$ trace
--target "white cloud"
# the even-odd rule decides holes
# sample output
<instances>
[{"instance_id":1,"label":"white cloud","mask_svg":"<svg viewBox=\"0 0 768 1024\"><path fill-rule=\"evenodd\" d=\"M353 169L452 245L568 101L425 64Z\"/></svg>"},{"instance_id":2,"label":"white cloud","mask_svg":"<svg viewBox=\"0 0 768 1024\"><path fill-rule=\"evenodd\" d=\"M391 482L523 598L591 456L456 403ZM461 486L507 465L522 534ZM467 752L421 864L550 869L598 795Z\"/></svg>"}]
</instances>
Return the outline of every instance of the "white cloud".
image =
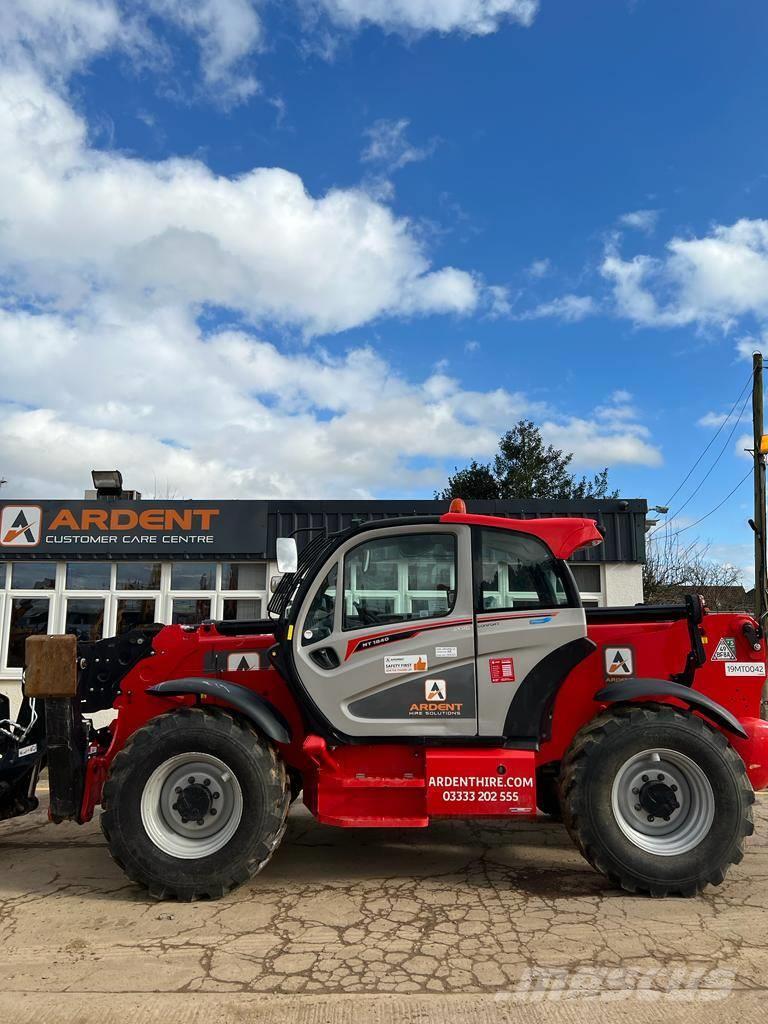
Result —
<instances>
[{"instance_id":1,"label":"white cloud","mask_svg":"<svg viewBox=\"0 0 768 1024\"><path fill-rule=\"evenodd\" d=\"M162 38L161 26L171 24L188 35L198 45L204 87L210 94L230 102L240 102L253 95L259 88L246 60L263 46L262 26L252 0L3 0L0 10L0 56L5 67L18 69L33 66L54 82L63 83L69 74L95 57L113 51L126 53L157 70L166 71L172 62L172 51Z\"/></svg>"},{"instance_id":2,"label":"white cloud","mask_svg":"<svg viewBox=\"0 0 768 1024\"><path fill-rule=\"evenodd\" d=\"M612 283L617 311L641 325L666 326L693 324L713 324L728 329L739 316L751 315L760 318L768 317L768 220L742 219L729 226L717 225L704 238L673 238L667 243L665 255L661 259L639 254L629 261L621 258L614 240L609 244L602 265L602 274Z\"/></svg>"},{"instance_id":3,"label":"white cloud","mask_svg":"<svg viewBox=\"0 0 768 1024\"><path fill-rule=\"evenodd\" d=\"M242 65L246 58L263 47L262 25L251 0L144 0L149 11L174 23L197 41L201 55L201 64L206 84L216 89L222 89L226 98L236 101L246 100L259 90L254 76Z\"/></svg>"},{"instance_id":4,"label":"white cloud","mask_svg":"<svg viewBox=\"0 0 768 1024\"><path fill-rule=\"evenodd\" d=\"M596 408L595 415L597 419L607 423L615 424L624 424L628 422L634 422L633 432L647 437L648 431L637 424L638 412L632 404L632 397L631 393L620 388L611 394L607 403Z\"/></svg>"},{"instance_id":5,"label":"white cloud","mask_svg":"<svg viewBox=\"0 0 768 1024\"><path fill-rule=\"evenodd\" d=\"M153 479L166 480L183 496L332 496L428 490L444 481L447 466L493 454L499 434L522 415L541 412L526 396L495 387L484 392L464 388L441 367L421 380L410 380L369 347L354 348L337 357L316 346L287 353L243 330L223 330L204 336L189 309L174 307L127 313L103 298L78 317L15 310L0 313L0 350L5 368L0 389L0 461L11 491L20 495L77 493L95 463L119 465L130 485L152 494ZM576 453L577 463L596 467L621 462L657 465L660 457L635 426L549 415L544 426L548 437ZM413 458L424 462L419 470L411 468Z\"/></svg>"},{"instance_id":6,"label":"white cloud","mask_svg":"<svg viewBox=\"0 0 768 1024\"><path fill-rule=\"evenodd\" d=\"M309 0L315 7L324 10L337 25L347 28L358 29L368 24L376 25L388 31L419 34L434 31L444 33L456 31L474 35L486 35L495 32L507 21L514 21L527 27L532 23L538 9L538 0Z\"/></svg>"},{"instance_id":7,"label":"white cloud","mask_svg":"<svg viewBox=\"0 0 768 1024\"><path fill-rule=\"evenodd\" d=\"M495 318L510 315L512 311L512 303L509 290L506 286L498 285L489 285L486 289L488 301L488 313L491 318Z\"/></svg>"},{"instance_id":8,"label":"white cloud","mask_svg":"<svg viewBox=\"0 0 768 1024\"><path fill-rule=\"evenodd\" d=\"M359 189L334 189L318 199L308 194L299 176L278 168L257 168L235 179L215 175L200 161L179 159L154 163L89 149L85 124L63 100L30 72L0 75L0 132L6 144L0 170L0 265L25 295L46 295L60 307L76 308L91 289L110 289L128 302L213 304L236 309L254 321L272 320L319 333L351 328L383 315L471 312L478 301L478 286L468 273L451 267L433 270L411 224Z\"/></svg>"},{"instance_id":9,"label":"white cloud","mask_svg":"<svg viewBox=\"0 0 768 1024\"><path fill-rule=\"evenodd\" d=\"M188 35L199 49L203 84L210 95L231 104L248 100L259 90L251 59L265 47L265 34L259 11L265 0L2 0L0 7L0 60L5 68L31 62L51 78L61 80L95 56L114 50L141 57L143 67L150 63L158 70L168 71L174 62L166 31L168 24ZM413 36L432 31L485 35L494 32L509 20L528 26L535 16L539 0L293 0L297 11L311 9L324 13L336 29L356 30L367 24ZM328 32L314 23L315 49L331 57L334 48Z\"/></svg>"},{"instance_id":10,"label":"white cloud","mask_svg":"<svg viewBox=\"0 0 768 1024\"><path fill-rule=\"evenodd\" d=\"M768 327L764 327L758 336L748 335L741 338L737 343L737 352L740 358L751 361L753 354L759 352L768 357Z\"/></svg>"},{"instance_id":11,"label":"white cloud","mask_svg":"<svg viewBox=\"0 0 768 1024\"><path fill-rule=\"evenodd\" d=\"M426 159L434 149L434 141L426 147L420 148L411 144L405 136L410 123L406 118L395 120L381 119L374 122L364 133L369 142L361 155L361 161L377 165L389 173L402 168L408 164Z\"/></svg>"},{"instance_id":12,"label":"white cloud","mask_svg":"<svg viewBox=\"0 0 768 1024\"><path fill-rule=\"evenodd\" d=\"M540 258L532 261L526 271L529 276L535 279L540 279L552 272L552 261L548 258Z\"/></svg>"},{"instance_id":13,"label":"white cloud","mask_svg":"<svg viewBox=\"0 0 768 1024\"><path fill-rule=\"evenodd\" d=\"M547 441L564 450L574 452L574 466L592 468L625 463L655 467L663 463L661 452L647 438L648 430L640 424L622 421L612 424L605 424L595 420L573 417L561 423L546 421L541 424L542 433Z\"/></svg>"},{"instance_id":14,"label":"white cloud","mask_svg":"<svg viewBox=\"0 0 768 1024\"><path fill-rule=\"evenodd\" d=\"M123 22L118 4L113 0L4 0L0 6L0 57L4 66L19 67L33 60L37 67L57 76L65 76L95 55L119 44L124 45L138 41L127 22Z\"/></svg>"},{"instance_id":15,"label":"white cloud","mask_svg":"<svg viewBox=\"0 0 768 1024\"><path fill-rule=\"evenodd\" d=\"M580 296L572 294L567 294L541 304L519 315L520 319L556 318L569 322L576 322L596 312L597 308L593 299L589 296Z\"/></svg>"},{"instance_id":16,"label":"white cloud","mask_svg":"<svg viewBox=\"0 0 768 1024\"><path fill-rule=\"evenodd\" d=\"M622 226L634 229L646 234L651 234L655 229L660 211L653 209L642 209L623 214L619 218L619 222Z\"/></svg>"},{"instance_id":17,"label":"white cloud","mask_svg":"<svg viewBox=\"0 0 768 1024\"><path fill-rule=\"evenodd\" d=\"M695 422L700 427L722 427L726 420L731 420L730 414L726 413L706 413ZM742 408L741 413L737 420L748 420L750 417L750 413L746 412L745 408Z\"/></svg>"},{"instance_id":18,"label":"white cloud","mask_svg":"<svg viewBox=\"0 0 768 1024\"><path fill-rule=\"evenodd\" d=\"M710 411L698 419L697 425L707 428L717 428L723 425L723 424L729 416L725 413L716 413Z\"/></svg>"},{"instance_id":19,"label":"white cloud","mask_svg":"<svg viewBox=\"0 0 768 1024\"><path fill-rule=\"evenodd\" d=\"M472 312L482 302L509 307L508 291L500 286L484 291L471 273L452 267L432 268L418 229L365 190L346 188L311 197L298 176L279 168L256 168L234 179L215 174L201 160L146 161L90 146L88 126L66 99L66 76L98 53L130 45L148 53L155 44L142 21L126 20L129 5L103 0L75 0L70 5L34 0L0 8L0 139L0 271L4 301L0 306L0 464L15 494L77 494L96 463L120 465L129 483L150 494L156 477L182 495L344 495L432 490L455 462L491 456L499 434L520 416L542 412L524 396L496 388L478 392L465 388L442 367L415 381L364 345L333 356L310 338L370 323L380 317ZM178 4L157 0L157 9L199 41L209 83L231 86L245 80L244 56L261 43L260 28L237 2ZM660 456L635 423L615 422L601 415L578 420L547 410L547 430L565 435L580 464L598 466L614 461L654 465ZM253 324L298 328L306 336L307 346L284 352L252 331ZM202 331L200 312L214 309L252 327ZM485 5L486 15L501 20L512 8L504 3ZM229 32L241 16L242 39Z\"/></svg>"}]
</instances>

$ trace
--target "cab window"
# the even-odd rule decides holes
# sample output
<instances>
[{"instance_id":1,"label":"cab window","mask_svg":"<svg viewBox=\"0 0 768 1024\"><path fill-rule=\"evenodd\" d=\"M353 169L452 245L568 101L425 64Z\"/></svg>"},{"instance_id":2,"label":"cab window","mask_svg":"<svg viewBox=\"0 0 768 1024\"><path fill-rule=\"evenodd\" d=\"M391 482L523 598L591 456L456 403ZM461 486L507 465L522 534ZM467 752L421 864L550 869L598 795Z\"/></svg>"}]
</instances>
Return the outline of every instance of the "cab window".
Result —
<instances>
[{"instance_id":1,"label":"cab window","mask_svg":"<svg viewBox=\"0 0 768 1024\"><path fill-rule=\"evenodd\" d=\"M335 610L338 572L338 564L334 564L316 593L305 619L302 629L302 645L308 645L327 638L333 632Z\"/></svg>"},{"instance_id":2,"label":"cab window","mask_svg":"<svg viewBox=\"0 0 768 1024\"><path fill-rule=\"evenodd\" d=\"M480 530L481 564L477 603L479 611L496 611L531 610L569 606L578 606L578 598L563 566L540 540L530 536L503 530Z\"/></svg>"},{"instance_id":3,"label":"cab window","mask_svg":"<svg viewBox=\"0 0 768 1024\"><path fill-rule=\"evenodd\" d=\"M456 536L449 533L425 533L383 537L370 540L347 552L344 563L344 587L343 628L347 630L369 626L445 616L452 611L456 598Z\"/></svg>"}]
</instances>

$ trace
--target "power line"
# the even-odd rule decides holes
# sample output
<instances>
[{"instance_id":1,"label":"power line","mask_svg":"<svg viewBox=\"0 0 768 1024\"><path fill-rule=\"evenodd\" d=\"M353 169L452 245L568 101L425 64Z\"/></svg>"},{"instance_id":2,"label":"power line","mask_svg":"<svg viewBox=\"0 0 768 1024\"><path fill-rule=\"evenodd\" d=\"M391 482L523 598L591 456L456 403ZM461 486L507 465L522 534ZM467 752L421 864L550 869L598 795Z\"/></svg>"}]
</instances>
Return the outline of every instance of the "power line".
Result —
<instances>
[{"instance_id":1,"label":"power line","mask_svg":"<svg viewBox=\"0 0 768 1024\"><path fill-rule=\"evenodd\" d=\"M695 521L669 534L667 539L671 539L688 530L698 525L721 508L736 492L752 474L752 466L734 487L715 507Z\"/></svg>"},{"instance_id":2,"label":"power line","mask_svg":"<svg viewBox=\"0 0 768 1024\"><path fill-rule=\"evenodd\" d=\"M729 412L717 430L676 489L665 502L665 506L669 506L672 500L683 487L727 423L752 380L752 373L751 371L744 385Z\"/></svg>"},{"instance_id":3,"label":"power line","mask_svg":"<svg viewBox=\"0 0 768 1024\"><path fill-rule=\"evenodd\" d=\"M725 441L718 454L707 471L694 489L676 511L666 522L666 526L683 511L700 490L717 465L730 444L733 436L740 422L750 396L747 394L738 415L734 421L730 431Z\"/></svg>"}]
</instances>

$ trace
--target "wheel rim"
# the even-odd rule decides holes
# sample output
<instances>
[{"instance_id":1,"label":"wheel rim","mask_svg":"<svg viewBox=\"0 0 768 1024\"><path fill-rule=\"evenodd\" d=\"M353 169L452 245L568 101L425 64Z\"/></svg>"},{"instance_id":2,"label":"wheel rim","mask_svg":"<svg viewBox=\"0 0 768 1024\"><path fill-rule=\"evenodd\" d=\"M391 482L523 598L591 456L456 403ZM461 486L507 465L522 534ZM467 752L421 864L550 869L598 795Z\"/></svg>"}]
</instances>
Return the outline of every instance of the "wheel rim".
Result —
<instances>
[{"instance_id":1,"label":"wheel rim","mask_svg":"<svg viewBox=\"0 0 768 1024\"><path fill-rule=\"evenodd\" d=\"M243 811L243 798L240 784L229 766L215 756L199 752L189 752L174 756L157 767L146 782L141 799L141 817L146 832L152 842L164 853L182 859L199 859L214 854L227 844L239 826Z\"/></svg>"},{"instance_id":2,"label":"wheel rim","mask_svg":"<svg viewBox=\"0 0 768 1024\"><path fill-rule=\"evenodd\" d=\"M611 800L614 817L623 834L639 849L658 856L674 856L686 853L700 844L709 832L715 816L715 797L710 783L701 767L689 757L675 750L657 748L643 751L634 755L624 763L617 773L613 784Z\"/></svg>"}]
</instances>

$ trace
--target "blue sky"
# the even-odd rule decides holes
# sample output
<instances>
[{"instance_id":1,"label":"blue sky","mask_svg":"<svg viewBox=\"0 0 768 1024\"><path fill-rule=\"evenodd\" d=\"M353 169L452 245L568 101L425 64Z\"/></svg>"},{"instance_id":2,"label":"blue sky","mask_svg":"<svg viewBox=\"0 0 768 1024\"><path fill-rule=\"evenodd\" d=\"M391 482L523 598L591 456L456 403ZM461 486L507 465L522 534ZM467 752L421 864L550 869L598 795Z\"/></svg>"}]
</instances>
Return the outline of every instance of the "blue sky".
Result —
<instances>
[{"instance_id":1,"label":"blue sky","mask_svg":"<svg viewBox=\"0 0 768 1024\"><path fill-rule=\"evenodd\" d=\"M0 383L0 473L17 496L77 495L95 464L119 464L129 485L188 497L430 495L455 465L490 457L497 435L524 414L589 473L609 465L611 481L625 495L663 504L676 489L747 382L751 349L768 346L768 172L762 131L768 82L763 53L768 13L761 3L591 0L583 5L554 0L184 0L8 0L0 13L0 131L5 157L0 177L0 352L6 372ZM743 451L750 424L730 420L672 504L683 504L724 446L723 454L676 523L686 527L715 506L750 468ZM750 565L749 482L714 515L682 536L712 540L714 556Z\"/></svg>"}]
</instances>

